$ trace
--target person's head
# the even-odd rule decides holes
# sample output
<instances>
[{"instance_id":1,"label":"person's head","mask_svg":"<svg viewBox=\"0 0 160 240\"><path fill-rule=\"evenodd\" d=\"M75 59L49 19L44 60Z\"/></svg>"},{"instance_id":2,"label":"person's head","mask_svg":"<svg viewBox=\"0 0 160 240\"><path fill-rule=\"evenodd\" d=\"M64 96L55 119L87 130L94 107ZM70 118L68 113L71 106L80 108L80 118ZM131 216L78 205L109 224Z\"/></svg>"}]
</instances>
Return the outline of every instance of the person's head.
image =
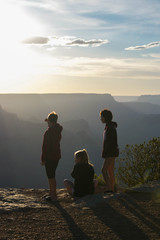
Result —
<instances>
[{"instance_id":1,"label":"person's head","mask_svg":"<svg viewBox=\"0 0 160 240\"><path fill-rule=\"evenodd\" d=\"M58 114L57 116L56 112L51 112L51 114L50 112L45 120L48 124L48 126L55 125L56 124L58 119Z\"/></svg>"},{"instance_id":2,"label":"person's head","mask_svg":"<svg viewBox=\"0 0 160 240\"><path fill-rule=\"evenodd\" d=\"M87 149L84 149L82 150L77 151L74 153L75 163L81 163L90 164L88 154L86 150Z\"/></svg>"},{"instance_id":3,"label":"person's head","mask_svg":"<svg viewBox=\"0 0 160 240\"><path fill-rule=\"evenodd\" d=\"M100 113L100 115L102 123L110 123L112 121L113 117L112 112L111 111L107 109L103 109Z\"/></svg>"}]
</instances>

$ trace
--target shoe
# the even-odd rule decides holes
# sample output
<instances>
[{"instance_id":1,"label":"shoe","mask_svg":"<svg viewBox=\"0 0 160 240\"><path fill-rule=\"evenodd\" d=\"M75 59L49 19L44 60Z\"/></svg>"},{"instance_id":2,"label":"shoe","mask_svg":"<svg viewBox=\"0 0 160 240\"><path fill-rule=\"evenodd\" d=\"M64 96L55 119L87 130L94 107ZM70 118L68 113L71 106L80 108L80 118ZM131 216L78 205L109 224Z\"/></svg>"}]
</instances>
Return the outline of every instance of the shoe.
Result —
<instances>
[{"instance_id":1,"label":"shoe","mask_svg":"<svg viewBox=\"0 0 160 240\"><path fill-rule=\"evenodd\" d=\"M106 191L103 193L115 193L112 191Z\"/></svg>"},{"instance_id":2,"label":"shoe","mask_svg":"<svg viewBox=\"0 0 160 240\"><path fill-rule=\"evenodd\" d=\"M59 201L55 198L53 198L49 195L47 195L42 198L48 202L50 202L55 203Z\"/></svg>"},{"instance_id":3,"label":"shoe","mask_svg":"<svg viewBox=\"0 0 160 240\"><path fill-rule=\"evenodd\" d=\"M51 196L45 196L45 200L49 202L53 201L52 200Z\"/></svg>"},{"instance_id":4,"label":"shoe","mask_svg":"<svg viewBox=\"0 0 160 240\"><path fill-rule=\"evenodd\" d=\"M58 203L58 199L55 199L51 198L51 202L54 203Z\"/></svg>"},{"instance_id":5,"label":"shoe","mask_svg":"<svg viewBox=\"0 0 160 240\"><path fill-rule=\"evenodd\" d=\"M46 197L50 197L48 196L50 195L46 194L42 196L42 199L45 199Z\"/></svg>"}]
</instances>

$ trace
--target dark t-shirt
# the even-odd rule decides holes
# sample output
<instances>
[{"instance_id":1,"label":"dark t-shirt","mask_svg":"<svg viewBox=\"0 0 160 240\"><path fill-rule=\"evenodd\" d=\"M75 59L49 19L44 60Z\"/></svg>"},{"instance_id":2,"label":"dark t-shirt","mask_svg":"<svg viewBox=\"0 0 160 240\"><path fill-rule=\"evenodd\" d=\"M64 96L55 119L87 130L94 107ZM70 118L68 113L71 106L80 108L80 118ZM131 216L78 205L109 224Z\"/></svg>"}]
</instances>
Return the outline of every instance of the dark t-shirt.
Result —
<instances>
[{"instance_id":1,"label":"dark t-shirt","mask_svg":"<svg viewBox=\"0 0 160 240\"><path fill-rule=\"evenodd\" d=\"M75 164L74 168L71 174L71 176L75 179L74 184L74 196L81 197L88 194L93 194L94 192L94 185L93 181L94 175L94 170L92 165L83 163L79 163Z\"/></svg>"}]
</instances>

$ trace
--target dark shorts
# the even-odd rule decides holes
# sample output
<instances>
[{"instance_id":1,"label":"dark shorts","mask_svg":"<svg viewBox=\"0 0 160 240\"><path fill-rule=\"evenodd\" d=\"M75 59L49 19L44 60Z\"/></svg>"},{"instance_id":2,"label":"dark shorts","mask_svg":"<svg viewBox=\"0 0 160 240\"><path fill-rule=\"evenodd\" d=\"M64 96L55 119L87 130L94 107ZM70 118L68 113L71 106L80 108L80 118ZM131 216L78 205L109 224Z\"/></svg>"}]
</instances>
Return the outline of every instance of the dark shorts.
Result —
<instances>
[{"instance_id":1,"label":"dark shorts","mask_svg":"<svg viewBox=\"0 0 160 240\"><path fill-rule=\"evenodd\" d=\"M46 162L45 165L46 173L48 178L50 179L51 178L55 178L55 174L57 166L58 166L59 161L53 161L49 162Z\"/></svg>"}]
</instances>

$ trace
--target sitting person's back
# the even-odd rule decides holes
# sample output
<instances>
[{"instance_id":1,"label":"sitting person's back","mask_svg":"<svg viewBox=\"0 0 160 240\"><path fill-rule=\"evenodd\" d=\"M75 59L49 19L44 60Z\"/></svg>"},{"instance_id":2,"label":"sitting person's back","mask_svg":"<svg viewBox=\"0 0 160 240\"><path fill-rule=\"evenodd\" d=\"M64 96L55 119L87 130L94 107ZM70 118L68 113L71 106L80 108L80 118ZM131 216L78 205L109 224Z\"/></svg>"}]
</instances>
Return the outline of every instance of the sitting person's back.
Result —
<instances>
[{"instance_id":1,"label":"sitting person's back","mask_svg":"<svg viewBox=\"0 0 160 240\"><path fill-rule=\"evenodd\" d=\"M71 174L71 176L75 179L74 186L74 196L80 197L89 194L93 194L94 192L94 185L93 181L94 175L94 171L93 166L89 163L79 163L75 164L74 168Z\"/></svg>"},{"instance_id":2,"label":"sitting person's back","mask_svg":"<svg viewBox=\"0 0 160 240\"><path fill-rule=\"evenodd\" d=\"M94 179L93 181L94 175L94 170L93 166L89 161L88 155L86 150L84 149L76 152L75 153L74 155L75 159L75 164L72 172L71 175L74 179L74 184L70 181L66 179L65 178L64 183L69 193L74 196L79 197L85 196L85 195L94 193Z\"/></svg>"}]
</instances>

